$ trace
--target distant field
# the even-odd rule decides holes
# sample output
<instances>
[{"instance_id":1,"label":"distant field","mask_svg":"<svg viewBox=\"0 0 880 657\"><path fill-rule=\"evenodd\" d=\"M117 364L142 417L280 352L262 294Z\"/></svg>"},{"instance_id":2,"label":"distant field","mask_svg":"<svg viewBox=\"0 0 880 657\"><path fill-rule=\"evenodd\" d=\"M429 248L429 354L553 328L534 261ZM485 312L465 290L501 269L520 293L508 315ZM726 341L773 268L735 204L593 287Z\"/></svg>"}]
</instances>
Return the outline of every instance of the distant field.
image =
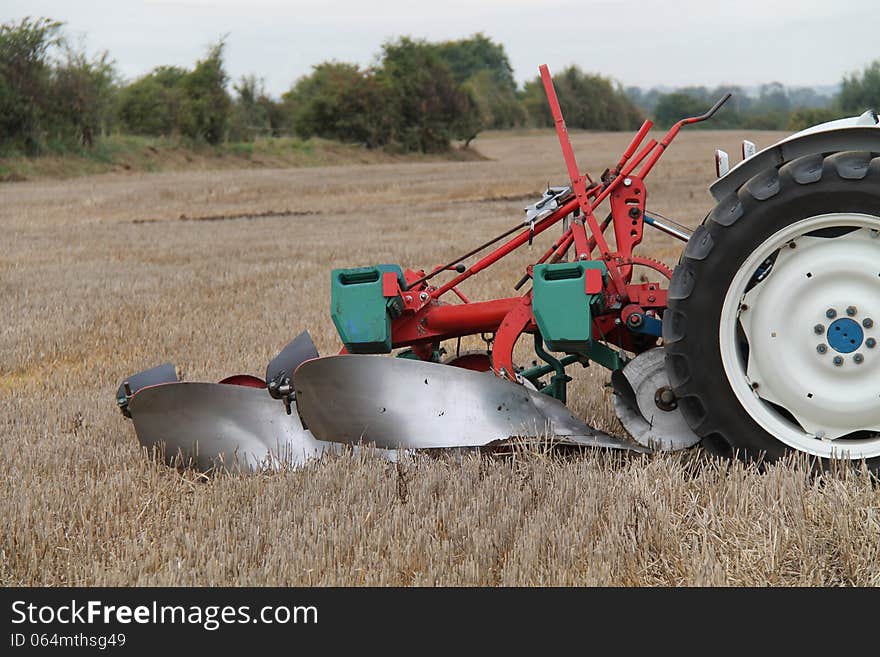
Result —
<instances>
[{"instance_id":1,"label":"distant field","mask_svg":"<svg viewBox=\"0 0 880 657\"><path fill-rule=\"evenodd\" d=\"M639 585L664 584L880 584L880 494L864 474L810 478L798 463L776 464L765 473L693 453L630 458L589 453L563 460L536 452L509 461L468 458L463 464L427 459L408 462L399 470L378 459L339 457L286 474L206 477L153 464L140 451L132 426L114 409L114 390L125 375L170 359L179 365L186 379L215 381L234 372L262 373L269 358L294 335L307 327L323 354L339 348L329 315L329 269L385 261L425 268L444 261L521 220L523 206L547 184L566 177L555 137L550 131L482 136L474 145L489 160L465 162L415 161L287 169L249 168L142 173L124 172L61 180L2 183L0 273L0 528L0 585L591 584ZM649 208L695 226L712 206L706 187L714 177L712 152L718 145L735 154L743 134L700 131L682 135L649 178ZM595 426L618 433L603 370L595 366L578 374L571 406ZM543 241L478 276L464 288L472 299L509 294L525 265L540 253ZM573 139L582 164L598 175L627 144L629 135L577 133ZM643 253L675 264L678 245L652 232ZM751 134L760 147L780 137L775 133Z\"/></svg>"}]
</instances>

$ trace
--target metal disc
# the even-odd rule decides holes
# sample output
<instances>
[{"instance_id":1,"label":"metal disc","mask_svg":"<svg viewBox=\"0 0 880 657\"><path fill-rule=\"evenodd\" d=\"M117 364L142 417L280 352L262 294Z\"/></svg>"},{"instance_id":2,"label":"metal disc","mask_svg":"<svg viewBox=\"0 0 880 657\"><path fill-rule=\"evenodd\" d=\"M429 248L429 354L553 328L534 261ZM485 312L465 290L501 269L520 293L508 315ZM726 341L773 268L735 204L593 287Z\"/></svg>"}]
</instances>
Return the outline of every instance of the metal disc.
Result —
<instances>
[{"instance_id":1,"label":"metal disc","mask_svg":"<svg viewBox=\"0 0 880 657\"><path fill-rule=\"evenodd\" d=\"M518 437L550 438L566 444L645 451L638 446L589 427L555 399L498 377L442 364L381 356L347 355L308 360L296 370L296 404L304 423L321 440L351 443L371 443L387 449L434 449L481 446Z\"/></svg>"},{"instance_id":2,"label":"metal disc","mask_svg":"<svg viewBox=\"0 0 880 657\"><path fill-rule=\"evenodd\" d=\"M670 451L685 449L698 443L700 439L689 427L677 406L668 411L660 407L655 400L658 391L670 387L665 367L665 354L663 348L654 348L640 354L626 365L622 371L624 381L614 377L611 382L615 388L614 403L616 413L627 432L640 444L657 450ZM628 383L629 389L624 388Z\"/></svg>"},{"instance_id":3,"label":"metal disc","mask_svg":"<svg viewBox=\"0 0 880 657\"><path fill-rule=\"evenodd\" d=\"M303 427L297 414L287 415L283 404L271 398L265 389L237 385L183 382L157 385L143 388L132 397L128 405L139 441L146 447L163 449L167 463L191 464L201 470L223 468L235 471L253 471L285 465L301 465L327 451L340 451L341 445L318 440ZM381 456L394 459L396 454L377 450Z\"/></svg>"}]
</instances>

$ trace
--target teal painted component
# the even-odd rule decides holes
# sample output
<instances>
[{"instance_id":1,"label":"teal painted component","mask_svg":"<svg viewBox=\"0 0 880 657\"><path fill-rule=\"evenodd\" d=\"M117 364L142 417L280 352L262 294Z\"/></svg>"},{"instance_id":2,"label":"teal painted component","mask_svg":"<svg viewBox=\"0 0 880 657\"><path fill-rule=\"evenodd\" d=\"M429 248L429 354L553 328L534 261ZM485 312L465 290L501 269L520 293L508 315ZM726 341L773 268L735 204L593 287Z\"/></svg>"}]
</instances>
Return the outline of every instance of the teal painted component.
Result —
<instances>
[{"instance_id":1,"label":"teal painted component","mask_svg":"<svg viewBox=\"0 0 880 657\"><path fill-rule=\"evenodd\" d=\"M586 260L577 262L535 265L533 269L533 297L532 306L535 320L548 350L572 353L585 353L589 351L592 340L592 314L601 310L604 295L586 293L587 270L601 270L603 285L607 275L607 268L603 262Z\"/></svg>"},{"instance_id":2,"label":"teal painted component","mask_svg":"<svg viewBox=\"0 0 880 657\"><path fill-rule=\"evenodd\" d=\"M592 360L611 370L621 369L627 362L626 357L620 352L611 348L602 342L594 341L586 353L578 354L570 354L558 359L545 351L542 336L535 333L535 353L548 364L544 365L536 365L519 372L520 376L528 380L539 389L541 393L554 397L563 403L567 403L567 384L573 379L565 373L565 368L574 363L581 363L584 367ZM540 378L553 372L549 385L543 385Z\"/></svg>"},{"instance_id":3,"label":"teal painted component","mask_svg":"<svg viewBox=\"0 0 880 657\"><path fill-rule=\"evenodd\" d=\"M532 367L524 369L519 373L522 377L532 382L537 387L543 387L537 383L541 377L555 371L555 366L546 364L544 365L533 365ZM582 360L586 361L583 356L576 354L570 354L558 360L565 367L574 363Z\"/></svg>"},{"instance_id":4,"label":"teal painted component","mask_svg":"<svg viewBox=\"0 0 880 657\"><path fill-rule=\"evenodd\" d=\"M612 371L622 369L628 361L625 355L618 351L601 342L594 342L587 355L592 360Z\"/></svg>"},{"instance_id":5,"label":"teal painted component","mask_svg":"<svg viewBox=\"0 0 880 657\"><path fill-rule=\"evenodd\" d=\"M573 379L565 373L565 366L562 361L550 355L543 347L544 342L541 334L537 333L534 335L535 353L551 366L554 372L550 384L542 388L540 392L550 395L565 405L567 397L567 384Z\"/></svg>"},{"instance_id":6,"label":"teal painted component","mask_svg":"<svg viewBox=\"0 0 880 657\"><path fill-rule=\"evenodd\" d=\"M355 354L388 353L392 350L391 318L399 316L403 308L402 300L399 296L387 298L383 294L382 276L386 271L395 273L401 286L406 285L402 269L397 265L387 264L345 269L336 269L331 272L331 317L343 343L348 351Z\"/></svg>"}]
</instances>

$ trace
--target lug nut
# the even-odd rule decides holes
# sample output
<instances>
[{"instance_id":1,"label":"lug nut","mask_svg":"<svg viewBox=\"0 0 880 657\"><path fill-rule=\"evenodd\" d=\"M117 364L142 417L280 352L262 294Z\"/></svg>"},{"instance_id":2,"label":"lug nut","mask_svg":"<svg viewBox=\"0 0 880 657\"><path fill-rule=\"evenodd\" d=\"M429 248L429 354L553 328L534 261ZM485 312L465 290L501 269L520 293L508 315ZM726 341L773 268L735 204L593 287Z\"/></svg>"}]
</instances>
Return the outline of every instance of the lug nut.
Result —
<instances>
[{"instance_id":1,"label":"lug nut","mask_svg":"<svg viewBox=\"0 0 880 657\"><path fill-rule=\"evenodd\" d=\"M818 344L816 348L817 352L821 354L825 354L827 351L827 346L824 344Z\"/></svg>"},{"instance_id":2,"label":"lug nut","mask_svg":"<svg viewBox=\"0 0 880 657\"><path fill-rule=\"evenodd\" d=\"M853 361L857 364L861 364L864 360L864 356L860 353L856 353L853 357Z\"/></svg>"},{"instance_id":3,"label":"lug nut","mask_svg":"<svg viewBox=\"0 0 880 657\"><path fill-rule=\"evenodd\" d=\"M876 346L876 342L875 338L871 337L865 341L865 345L869 348L873 348Z\"/></svg>"},{"instance_id":4,"label":"lug nut","mask_svg":"<svg viewBox=\"0 0 880 657\"><path fill-rule=\"evenodd\" d=\"M824 331L824 325L820 324L816 324L814 327L814 331L817 335L821 335Z\"/></svg>"},{"instance_id":5,"label":"lug nut","mask_svg":"<svg viewBox=\"0 0 880 657\"><path fill-rule=\"evenodd\" d=\"M857 308L854 306L848 306L846 310L846 314L851 317L856 315L857 313Z\"/></svg>"},{"instance_id":6,"label":"lug nut","mask_svg":"<svg viewBox=\"0 0 880 657\"><path fill-rule=\"evenodd\" d=\"M825 313L827 318L831 319L837 316L837 311L833 308L829 308Z\"/></svg>"},{"instance_id":7,"label":"lug nut","mask_svg":"<svg viewBox=\"0 0 880 657\"><path fill-rule=\"evenodd\" d=\"M867 328L871 328L873 325L873 320L870 318L865 318L862 322L863 327Z\"/></svg>"},{"instance_id":8,"label":"lug nut","mask_svg":"<svg viewBox=\"0 0 880 657\"><path fill-rule=\"evenodd\" d=\"M833 361L834 365L839 367L844 363L843 358L840 356L834 356Z\"/></svg>"}]
</instances>

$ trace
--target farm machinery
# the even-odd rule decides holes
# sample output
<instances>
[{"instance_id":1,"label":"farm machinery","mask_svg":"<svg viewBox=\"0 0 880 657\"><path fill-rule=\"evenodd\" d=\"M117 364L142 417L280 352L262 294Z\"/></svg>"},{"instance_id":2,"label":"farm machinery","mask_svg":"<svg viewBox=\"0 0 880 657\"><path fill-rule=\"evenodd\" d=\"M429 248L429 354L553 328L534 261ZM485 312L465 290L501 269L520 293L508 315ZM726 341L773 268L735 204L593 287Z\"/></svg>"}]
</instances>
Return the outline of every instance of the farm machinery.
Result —
<instances>
[{"instance_id":1,"label":"farm machinery","mask_svg":"<svg viewBox=\"0 0 880 657\"><path fill-rule=\"evenodd\" d=\"M127 378L117 392L117 405L133 422L142 445L163 449L168 461L184 458L201 467L259 468L307 459L351 444L393 459L403 450L494 447L516 438L539 438L570 445L640 451L684 449L700 443L714 454L773 459L793 450L824 459L865 460L875 471L880 465L880 130L875 112L810 127L760 151L744 141L742 161L731 169L727 153L716 151L717 180L709 189L718 203L694 232L649 210L646 179L683 127L710 119L730 97L728 93L703 115L681 119L659 140L650 137L651 120L642 125L616 163L595 179L579 169L548 68L539 68L570 180L548 188L513 227L453 260L424 271L387 263L331 271L331 316L343 346L338 354L321 358L307 332L296 337L267 367L265 379L241 374L216 383L182 382L170 363ZM593 364L609 369L615 411L630 437L618 437L592 428L566 408L571 368ZM464 284L519 248L544 237L553 226L561 229L504 298L479 301L467 297ZM647 226L685 244L676 269L636 253ZM515 345L529 340L536 359L525 367L515 361ZM461 352L461 338L481 336L485 349Z\"/></svg>"}]
</instances>

